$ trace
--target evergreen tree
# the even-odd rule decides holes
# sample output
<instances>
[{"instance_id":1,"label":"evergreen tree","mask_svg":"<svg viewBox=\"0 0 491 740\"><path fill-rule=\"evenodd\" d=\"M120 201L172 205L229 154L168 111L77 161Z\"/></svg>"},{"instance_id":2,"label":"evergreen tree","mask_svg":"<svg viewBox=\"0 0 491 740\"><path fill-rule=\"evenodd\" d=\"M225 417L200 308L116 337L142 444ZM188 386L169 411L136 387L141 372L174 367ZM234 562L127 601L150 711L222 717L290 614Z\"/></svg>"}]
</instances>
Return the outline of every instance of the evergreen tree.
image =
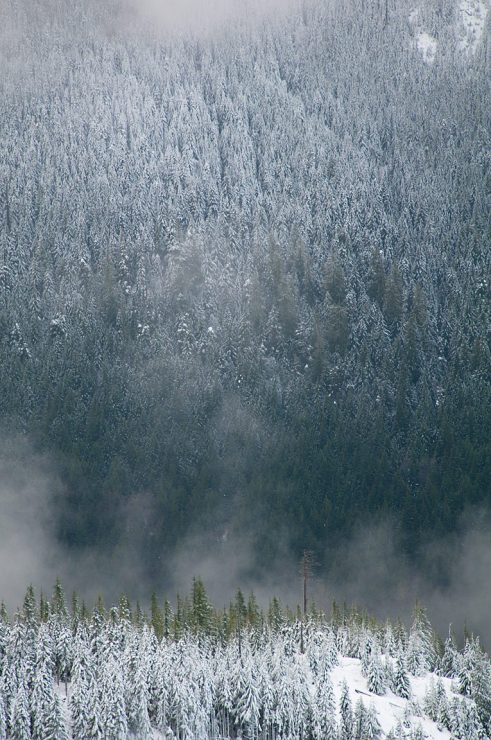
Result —
<instances>
[{"instance_id":1,"label":"evergreen tree","mask_svg":"<svg viewBox=\"0 0 491 740\"><path fill-rule=\"evenodd\" d=\"M380 658L378 650L374 649L369 658L368 667L367 683L369 691L376 694L381 695L385 694L386 688L386 681L385 670Z\"/></svg>"},{"instance_id":2,"label":"evergreen tree","mask_svg":"<svg viewBox=\"0 0 491 740\"><path fill-rule=\"evenodd\" d=\"M364 737L366 737L367 711L361 698L359 698L355 706L354 717L354 730L353 737L357 740L363 740Z\"/></svg>"},{"instance_id":3,"label":"evergreen tree","mask_svg":"<svg viewBox=\"0 0 491 740\"><path fill-rule=\"evenodd\" d=\"M432 628L423 607L416 605L413 617L413 622L410 633L407 654L407 662L409 670L413 675L419 676L434 668L436 663L436 655L434 647L434 637Z\"/></svg>"},{"instance_id":4,"label":"evergreen tree","mask_svg":"<svg viewBox=\"0 0 491 740\"><path fill-rule=\"evenodd\" d=\"M382 733L381 726L379 722L375 706L371 703L366 714L364 725L364 737L368 740L378 740L382 737Z\"/></svg>"},{"instance_id":5,"label":"evergreen tree","mask_svg":"<svg viewBox=\"0 0 491 740\"><path fill-rule=\"evenodd\" d=\"M193 629L198 632L209 631L211 626L211 621L212 609L207 596L203 582L198 578L193 578L192 592L191 597L191 618Z\"/></svg>"},{"instance_id":6,"label":"evergreen tree","mask_svg":"<svg viewBox=\"0 0 491 740\"><path fill-rule=\"evenodd\" d=\"M161 640L164 634L164 620L161 608L159 606L156 594L153 591L151 599L151 623L157 639Z\"/></svg>"},{"instance_id":7,"label":"evergreen tree","mask_svg":"<svg viewBox=\"0 0 491 740\"><path fill-rule=\"evenodd\" d=\"M393 684L394 693L402 698L406 699L410 699L411 690L409 677L407 671L405 657L403 652L399 650L396 657Z\"/></svg>"},{"instance_id":8,"label":"evergreen tree","mask_svg":"<svg viewBox=\"0 0 491 740\"><path fill-rule=\"evenodd\" d=\"M336 708L331 678L327 669L321 676L317 684L313 708L312 734L316 740L335 740L337 736Z\"/></svg>"},{"instance_id":9,"label":"evergreen tree","mask_svg":"<svg viewBox=\"0 0 491 740\"><path fill-rule=\"evenodd\" d=\"M52 696L50 705L47 710L45 723L43 729L43 736L44 740L68 740L69 736L65 721L60 704L60 700L57 694L53 693Z\"/></svg>"},{"instance_id":10,"label":"evergreen tree","mask_svg":"<svg viewBox=\"0 0 491 740\"><path fill-rule=\"evenodd\" d=\"M30 740L31 736L31 726L29 709L27 692L23 684L21 684L15 696L11 710L10 727L10 737L14 740Z\"/></svg>"},{"instance_id":11,"label":"evergreen tree","mask_svg":"<svg viewBox=\"0 0 491 740\"><path fill-rule=\"evenodd\" d=\"M7 717L6 708L3 696L0 689L0 738L5 739L7 736Z\"/></svg>"},{"instance_id":12,"label":"evergreen tree","mask_svg":"<svg viewBox=\"0 0 491 740\"><path fill-rule=\"evenodd\" d=\"M344 680L341 687L340 708L340 740L352 740L353 734L353 711L347 683Z\"/></svg>"},{"instance_id":13,"label":"evergreen tree","mask_svg":"<svg viewBox=\"0 0 491 740\"><path fill-rule=\"evenodd\" d=\"M104 668L101 684L101 693L102 697L101 706L101 724L102 736L108 740L124 740L128 735L128 726L126 712L123 681L121 675L121 670L116 661L110 659Z\"/></svg>"}]
</instances>

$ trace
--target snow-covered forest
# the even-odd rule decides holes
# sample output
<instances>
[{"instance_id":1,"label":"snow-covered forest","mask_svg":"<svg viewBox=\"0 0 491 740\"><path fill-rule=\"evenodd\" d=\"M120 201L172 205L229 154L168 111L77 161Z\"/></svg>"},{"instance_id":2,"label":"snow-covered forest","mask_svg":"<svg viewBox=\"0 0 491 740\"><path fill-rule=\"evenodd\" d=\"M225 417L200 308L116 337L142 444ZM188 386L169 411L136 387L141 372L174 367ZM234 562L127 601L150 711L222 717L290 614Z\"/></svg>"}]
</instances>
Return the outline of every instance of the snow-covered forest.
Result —
<instances>
[{"instance_id":1,"label":"snow-covered forest","mask_svg":"<svg viewBox=\"0 0 491 740\"><path fill-rule=\"evenodd\" d=\"M491 474L489 309L490 225L489 192L490 152L489 21L486 2L306 0L254 23L243 19L214 33L160 34L118 2L5 0L0 25L0 414L3 433L26 435L36 449L50 454L65 489L56 510L58 537L71 547L112 547L121 537L120 509L129 496L144 491L152 506L152 528L142 547L149 571L161 569L155 553L168 553L196 526L217 540L237 530L254 541L258 562L267 562L285 536L293 550L336 548L356 522L391 515L407 551L414 553L425 539L454 531L465 508L489 504Z\"/></svg>"},{"instance_id":2,"label":"snow-covered forest","mask_svg":"<svg viewBox=\"0 0 491 740\"><path fill-rule=\"evenodd\" d=\"M467 635L464 648L459 651L451 633L443 644L433 631L422 606L416 607L409 632L400 622L380 624L354 609L334 607L329 619L313 607L306 617L288 610L274 597L265 613L258 606L252 593L247 601L239 590L228 608L218 611L211 606L201 579L194 579L190 597L178 600L176 609L153 596L149 616L138 607L132 610L126 597L106 612L100 599L90 614L74 595L71 609L67 609L62 587L58 581L51 600L37 601L32 587L27 590L22 609L10 620L3 606L0 619L0 737L12 740L58 740L178 738L184 740L241 738L272 740L416 740L431 739L484 740L491 732L491 662L476 638Z\"/></svg>"}]
</instances>

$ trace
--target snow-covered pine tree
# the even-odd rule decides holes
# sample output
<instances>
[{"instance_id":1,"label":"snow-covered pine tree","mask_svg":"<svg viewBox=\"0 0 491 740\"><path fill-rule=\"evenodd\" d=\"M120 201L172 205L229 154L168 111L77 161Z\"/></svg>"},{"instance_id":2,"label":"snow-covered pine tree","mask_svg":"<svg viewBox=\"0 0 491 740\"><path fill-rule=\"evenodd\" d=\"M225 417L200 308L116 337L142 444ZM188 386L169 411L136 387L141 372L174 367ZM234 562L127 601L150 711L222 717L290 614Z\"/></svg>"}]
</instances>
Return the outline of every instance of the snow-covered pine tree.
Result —
<instances>
[{"instance_id":1,"label":"snow-covered pine tree","mask_svg":"<svg viewBox=\"0 0 491 740\"><path fill-rule=\"evenodd\" d=\"M33 681L32 693L30 699L33 734L34 740L42 740L45 729L47 719L52 703L54 691L53 683L54 675L53 645L50 633L47 625L42 624L38 632L36 643L36 660Z\"/></svg>"},{"instance_id":2,"label":"snow-covered pine tree","mask_svg":"<svg viewBox=\"0 0 491 740\"><path fill-rule=\"evenodd\" d=\"M45 723L42 736L43 740L69 740L69 735L61 705L59 696L53 691L50 704L47 711Z\"/></svg>"},{"instance_id":3,"label":"snow-covered pine tree","mask_svg":"<svg viewBox=\"0 0 491 740\"><path fill-rule=\"evenodd\" d=\"M109 740L125 740L128 735L128 724L127 722L123 681L121 673L121 667L114 658L110 658L103 668L101 680L101 729L103 737Z\"/></svg>"},{"instance_id":4,"label":"snow-covered pine tree","mask_svg":"<svg viewBox=\"0 0 491 740\"><path fill-rule=\"evenodd\" d=\"M253 739L257 737L259 733L260 723L259 725L261 707L260 686L257 679L257 674L251 663L250 655L247 653L241 665L237 677L236 688L236 692L234 700L234 711L236 726L242 730L244 738Z\"/></svg>"},{"instance_id":5,"label":"snow-covered pine tree","mask_svg":"<svg viewBox=\"0 0 491 740\"><path fill-rule=\"evenodd\" d=\"M386 677L385 668L381 660L380 654L376 645L374 645L371 653L368 659L367 680L367 685L369 691L378 695L383 695L386 691Z\"/></svg>"},{"instance_id":6,"label":"snow-covered pine tree","mask_svg":"<svg viewBox=\"0 0 491 740\"><path fill-rule=\"evenodd\" d=\"M352 740L353 732L353 711L347 683L344 680L341 687L340 706L340 740Z\"/></svg>"},{"instance_id":7,"label":"snow-covered pine tree","mask_svg":"<svg viewBox=\"0 0 491 740\"><path fill-rule=\"evenodd\" d=\"M475 702L476 706L482 725L487 731L491 732L491 664L487 656L482 649L478 638L467 641L461 667L458 676L459 688L462 693L471 697Z\"/></svg>"},{"instance_id":8,"label":"snow-covered pine tree","mask_svg":"<svg viewBox=\"0 0 491 740\"><path fill-rule=\"evenodd\" d=\"M382 736L382 730L374 704L371 702L366 713L364 724L364 740L379 740Z\"/></svg>"},{"instance_id":9,"label":"snow-covered pine tree","mask_svg":"<svg viewBox=\"0 0 491 740\"><path fill-rule=\"evenodd\" d=\"M22 682L19 686L12 704L10 722L9 721L10 729L9 737L13 740L31 740L31 722L30 717L28 696L25 685Z\"/></svg>"},{"instance_id":10,"label":"snow-covered pine tree","mask_svg":"<svg viewBox=\"0 0 491 740\"><path fill-rule=\"evenodd\" d=\"M130 701L127 708L128 716L128 726L130 730L138 738L142 740L150 736L152 732L148 710L148 703L149 697L145 666L141 662L137 668L133 678L133 686Z\"/></svg>"},{"instance_id":11,"label":"snow-covered pine tree","mask_svg":"<svg viewBox=\"0 0 491 740\"><path fill-rule=\"evenodd\" d=\"M356 703L354 713L353 736L354 740L362 740L365 736L366 726L366 720L367 710L360 696Z\"/></svg>"},{"instance_id":12,"label":"snow-covered pine tree","mask_svg":"<svg viewBox=\"0 0 491 740\"><path fill-rule=\"evenodd\" d=\"M336 709L333 688L329 670L326 668L324 672L320 677L317 683L313 705L312 732L315 740L336 740L338 732L336 717Z\"/></svg>"},{"instance_id":13,"label":"snow-covered pine tree","mask_svg":"<svg viewBox=\"0 0 491 740\"><path fill-rule=\"evenodd\" d=\"M83 638L81 631L75 645L73 677L70 704L72 723L72 732L75 740L97 740L101 739L100 718L100 708L99 693L91 657L87 643L88 637Z\"/></svg>"},{"instance_id":14,"label":"snow-covered pine tree","mask_svg":"<svg viewBox=\"0 0 491 740\"><path fill-rule=\"evenodd\" d=\"M395 660L395 667L394 671L393 686L394 693L404 699L409 699L411 691L409 676L407 670L405 656L403 652L399 649L397 652Z\"/></svg>"},{"instance_id":15,"label":"snow-covered pine tree","mask_svg":"<svg viewBox=\"0 0 491 740\"><path fill-rule=\"evenodd\" d=\"M0 740L4 740L7 736L7 718L5 702L4 702L2 690L0 688ZM1 680L0 683L1 686Z\"/></svg>"},{"instance_id":16,"label":"snow-covered pine tree","mask_svg":"<svg viewBox=\"0 0 491 740\"><path fill-rule=\"evenodd\" d=\"M436 684L435 691L436 713L435 721L437 722L439 729L451 729L450 711L446 692L442 681L439 679Z\"/></svg>"},{"instance_id":17,"label":"snow-covered pine tree","mask_svg":"<svg viewBox=\"0 0 491 740\"><path fill-rule=\"evenodd\" d=\"M436 659L436 654L434 646L434 634L425 610L421 605L417 604L414 611L413 622L411 627L407 652L407 663L410 673L416 676L420 676L431 670L435 667Z\"/></svg>"},{"instance_id":18,"label":"snow-covered pine tree","mask_svg":"<svg viewBox=\"0 0 491 740\"><path fill-rule=\"evenodd\" d=\"M445 677L454 678L457 674L460 668L461 662L461 657L458 651L453 635L449 630L449 634L445 642L443 654L438 662L437 671L441 676Z\"/></svg>"}]
</instances>

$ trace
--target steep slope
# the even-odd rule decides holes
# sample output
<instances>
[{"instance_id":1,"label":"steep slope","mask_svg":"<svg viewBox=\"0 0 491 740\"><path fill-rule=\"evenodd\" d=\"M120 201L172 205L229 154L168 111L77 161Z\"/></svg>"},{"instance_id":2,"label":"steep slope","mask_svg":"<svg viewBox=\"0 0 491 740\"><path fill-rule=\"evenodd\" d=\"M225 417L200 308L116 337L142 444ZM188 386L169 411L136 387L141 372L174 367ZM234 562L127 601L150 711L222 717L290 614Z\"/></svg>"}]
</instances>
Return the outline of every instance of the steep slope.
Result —
<instances>
[{"instance_id":1,"label":"steep slope","mask_svg":"<svg viewBox=\"0 0 491 740\"><path fill-rule=\"evenodd\" d=\"M1 29L2 91L0 106L0 281L1 423L7 436L21 433L50 455L64 494L55 501L58 535L68 547L112 549L123 543L156 582L167 577L172 553L195 534L216 550L227 535L247 538L260 570L282 549L338 549L357 523L390 517L412 557L428 538L455 532L468 507L486 508L490 503L491 457L489 307L489 173L490 89L484 52L466 55L454 44L425 65L408 21L414 3L310 2L255 26L237 23L214 36L159 34L135 20L130 30L115 23L111 3L18 3L10 0ZM454 32L455 17L437 0L420 7L422 30L441 43Z\"/></svg>"}]
</instances>

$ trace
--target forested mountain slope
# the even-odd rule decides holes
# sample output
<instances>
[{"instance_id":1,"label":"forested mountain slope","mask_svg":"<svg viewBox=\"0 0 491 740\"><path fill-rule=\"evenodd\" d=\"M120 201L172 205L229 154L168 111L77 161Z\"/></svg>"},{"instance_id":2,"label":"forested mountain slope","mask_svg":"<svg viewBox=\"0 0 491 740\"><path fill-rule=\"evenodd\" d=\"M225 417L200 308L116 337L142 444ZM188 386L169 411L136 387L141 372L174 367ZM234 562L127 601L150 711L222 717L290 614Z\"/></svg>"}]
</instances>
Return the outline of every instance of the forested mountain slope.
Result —
<instances>
[{"instance_id":1,"label":"forested mountain slope","mask_svg":"<svg viewBox=\"0 0 491 740\"><path fill-rule=\"evenodd\" d=\"M7 2L1 38L0 161L0 412L3 431L27 434L37 448L50 452L66 488L58 513L59 536L74 547L116 542L120 535L118 511L129 495L143 491L152 502L153 520L146 547L149 568L195 525L217 538L240 529L258 542L258 560L275 551L281 531L294 549L335 547L357 521L391 515L412 552L425 537L454 530L465 507L490 503L490 160L489 17L475 44L464 52L458 32L461 5L436 1L423 4L415 26L414 6L404 0L381 3L311 1L255 25L242 21L213 34L159 35L130 27L118 4ZM438 41L432 61L420 52L417 34L424 31Z\"/></svg>"}]
</instances>

